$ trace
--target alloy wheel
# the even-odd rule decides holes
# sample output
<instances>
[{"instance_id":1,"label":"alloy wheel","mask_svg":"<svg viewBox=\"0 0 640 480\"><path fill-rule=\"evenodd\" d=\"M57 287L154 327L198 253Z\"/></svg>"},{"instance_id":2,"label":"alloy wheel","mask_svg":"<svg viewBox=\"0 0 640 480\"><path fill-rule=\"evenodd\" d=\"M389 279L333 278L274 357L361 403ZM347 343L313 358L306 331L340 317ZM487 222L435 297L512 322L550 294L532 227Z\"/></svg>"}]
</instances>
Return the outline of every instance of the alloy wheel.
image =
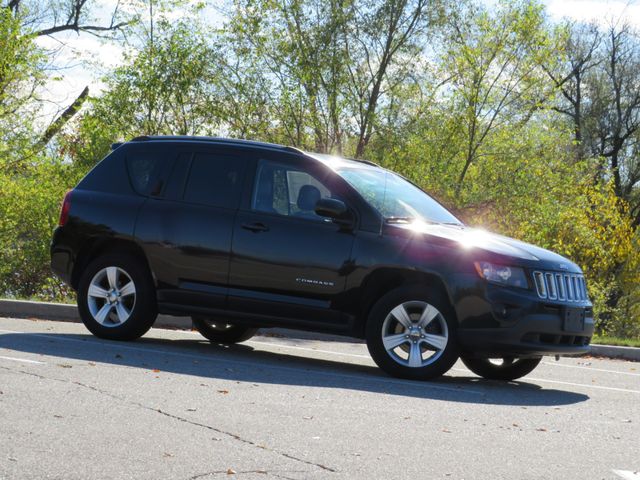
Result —
<instances>
[{"instance_id":1,"label":"alloy wheel","mask_svg":"<svg viewBox=\"0 0 640 480\"><path fill-rule=\"evenodd\" d=\"M390 311L383 323L382 330L382 341L387 354L395 361L404 366L412 368L419 368L432 364L440 358L449 341L449 333L446 321L440 311L432 305L423 301L409 301L398 305Z\"/></svg>"},{"instance_id":2,"label":"alloy wheel","mask_svg":"<svg viewBox=\"0 0 640 480\"><path fill-rule=\"evenodd\" d=\"M128 320L135 306L136 298L136 289L131 277L124 269L114 266L109 266L98 271L91 280L87 293L87 303L92 317L101 325L107 327L113 327L121 325Z\"/></svg>"}]
</instances>

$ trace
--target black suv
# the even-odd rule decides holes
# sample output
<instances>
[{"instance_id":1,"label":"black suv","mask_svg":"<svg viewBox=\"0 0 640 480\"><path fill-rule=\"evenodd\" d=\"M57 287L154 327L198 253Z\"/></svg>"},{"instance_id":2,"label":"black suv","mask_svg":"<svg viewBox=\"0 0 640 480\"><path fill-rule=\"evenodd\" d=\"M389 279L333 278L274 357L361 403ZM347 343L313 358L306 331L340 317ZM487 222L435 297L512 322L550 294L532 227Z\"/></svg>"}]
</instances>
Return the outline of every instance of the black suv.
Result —
<instances>
[{"instance_id":1,"label":"black suv","mask_svg":"<svg viewBox=\"0 0 640 480\"><path fill-rule=\"evenodd\" d=\"M406 179L373 163L304 152L290 147L248 141L195 137L139 137L114 148L64 199L59 223L51 245L52 270L76 290L80 315L88 330L100 337L117 340L137 339L151 328L158 312L192 317L195 327L213 343L233 343L249 339L258 328L279 326L334 333L364 338L375 363L394 376L424 380L444 374L460 358L474 372L488 379L516 379L534 370L543 355L570 355L587 353L594 326L592 310L581 268L557 254L513 239L466 227L442 206Z\"/></svg>"}]
</instances>

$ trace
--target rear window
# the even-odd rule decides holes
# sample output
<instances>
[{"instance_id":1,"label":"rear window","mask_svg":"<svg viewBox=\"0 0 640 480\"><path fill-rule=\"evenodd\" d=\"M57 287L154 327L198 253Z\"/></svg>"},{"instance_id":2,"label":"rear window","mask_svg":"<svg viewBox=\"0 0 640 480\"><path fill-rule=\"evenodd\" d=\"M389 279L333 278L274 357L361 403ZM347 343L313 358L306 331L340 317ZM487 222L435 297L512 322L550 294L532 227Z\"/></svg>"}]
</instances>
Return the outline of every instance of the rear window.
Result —
<instances>
[{"instance_id":1,"label":"rear window","mask_svg":"<svg viewBox=\"0 0 640 480\"><path fill-rule=\"evenodd\" d=\"M155 149L135 151L127 153L127 166L132 185L135 191L141 195L150 196L156 196L161 193L171 164L172 156L161 150Z\"/></svg>"},{"instance_id":2,"label":"rear window","mask_svg":"<svg viewBox=\"0 0 640 480\"><path fill-rule=\"evenodd\" d=\"M193 159L184 195L184 200L189 202L218 207L231 208L238 208L242 191L242 187L247 163L246 159L240 157L202 153L196 153Z\"/></svg>"}]
</instances>

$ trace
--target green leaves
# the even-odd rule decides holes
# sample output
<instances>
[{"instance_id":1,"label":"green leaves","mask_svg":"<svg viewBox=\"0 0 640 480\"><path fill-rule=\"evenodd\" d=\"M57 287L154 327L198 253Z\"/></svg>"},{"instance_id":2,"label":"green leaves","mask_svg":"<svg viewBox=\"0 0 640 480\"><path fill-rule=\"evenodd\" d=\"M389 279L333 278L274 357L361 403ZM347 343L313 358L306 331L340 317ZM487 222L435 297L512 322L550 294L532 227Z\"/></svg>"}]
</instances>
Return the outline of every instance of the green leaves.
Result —
<instances>
[{"instance_id":1,"label":"green leaves","mask_svg":"<svg viewBox=\"0 0 640 480\"><path fill-rule=\"evenodd\" d=\"M171 25L164 24L157 28L153 42L148 41L139 52L104 78L107 88L101 96L92 98L90 107L82 116L75 131L68 135L63 143L64 151L78 164L89 166L93 165L108 153L110 144L115 141L123 141L139 135L173 134L178 135L209 135L217 126L218 119L215 104L215 79L220 73L217 60L218 54L206 40L206 32L182 22Z\"/></svg>"},{"instance_id":2,"label":"green leaves","mask_svg":"<svg viewBox=\"0 0 640 480\"><path fill-rule=\"evenodd\" d=\"M71 292L59 281L52 279L49 267L49 245L52 232L57 222L61 202L65 192L74 186L79 179L79 174L69 165L53 162L42 157L37 159L33 166L14 175L0 171L0 251L0 295L22 298L34 296L51 300L63 300Z\"/></svg>"},{"instance_id":3,"label":"green leaves","mask_svg":"<svg viewBox=\"0 0 640 480\"><path fill-rule=\"evenodd\" d=\"M32 138L31 122L35 114L31 104L38 88L44 83L44 64L45 60L43 51L37 47L31 36L23 34L20 16L14 16L8 8L0 8L0 159L11 154Z\"/></svg>"},{"instance_id":4,"label":"green leaves","mask_svg":"<svg viewBox=\"0 0 640 480\"><path fill-rule=\"evenodd\" d=\"M527 122L539 107L539 102L547 97L553 89L539 64L555 53L551 35L545 25L542 6L534 2L512 1L502 1L491 12L483 7L472 6L458 11L451 17L447 40L447 48L443 56L443 67L451 78L449 102L455 106L458 125L466 137L464 147L459 154L460 170L455 188L458 193L462 192L465 179L475 163L481 160L485 144L506 129L513 131Z\"/></svg>"}]
</instances>

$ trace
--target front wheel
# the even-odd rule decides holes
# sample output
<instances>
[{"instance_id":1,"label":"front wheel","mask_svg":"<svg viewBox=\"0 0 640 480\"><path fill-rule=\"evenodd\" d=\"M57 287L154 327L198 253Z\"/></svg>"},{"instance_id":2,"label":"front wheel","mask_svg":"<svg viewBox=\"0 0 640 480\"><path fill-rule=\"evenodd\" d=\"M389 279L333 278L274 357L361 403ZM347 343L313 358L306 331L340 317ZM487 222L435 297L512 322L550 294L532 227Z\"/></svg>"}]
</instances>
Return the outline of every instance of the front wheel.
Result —
<instances>
[{"instance_id":1,"label":"front wheel","mask_svg":"<svg viewBox=\"0 0 640 480\"><path fill-rule=\"evenodd\" d=\"M193 316L192 319L194 327L206 338L213 343L226 344L232 344L245 341L254 336L258 329L228 324L223 321L209 318Z\"/></svg>"},{"instance_id":2,"label":"front wheel","mask_svg":"<svg viewBox=\"0 0 640 480\"><path fill-rule=\"evenodd\" d=\"M462 357L461 359L465 366L474 373L486 379L506 381L514 380L522 377L532 372L538 365L542 359L541 357L535 358L524 358L506 357L497 359Z\"/></svg>"},{"instance_id":3,"label":"front wheel","mask_svg":"<svg viewBox=\"0 0 640 480\"><path fill-rule=\"evenodd\" d=\"M431 379L442 375L450 369L458 358L457 331L453 312L448 302L436 292L429 292L429 286L399 287L386 294L373 306L367 322L366 333L367 345L372 358L381 369L396 377L421 380Z\"/></svg>"}]
</instances>

